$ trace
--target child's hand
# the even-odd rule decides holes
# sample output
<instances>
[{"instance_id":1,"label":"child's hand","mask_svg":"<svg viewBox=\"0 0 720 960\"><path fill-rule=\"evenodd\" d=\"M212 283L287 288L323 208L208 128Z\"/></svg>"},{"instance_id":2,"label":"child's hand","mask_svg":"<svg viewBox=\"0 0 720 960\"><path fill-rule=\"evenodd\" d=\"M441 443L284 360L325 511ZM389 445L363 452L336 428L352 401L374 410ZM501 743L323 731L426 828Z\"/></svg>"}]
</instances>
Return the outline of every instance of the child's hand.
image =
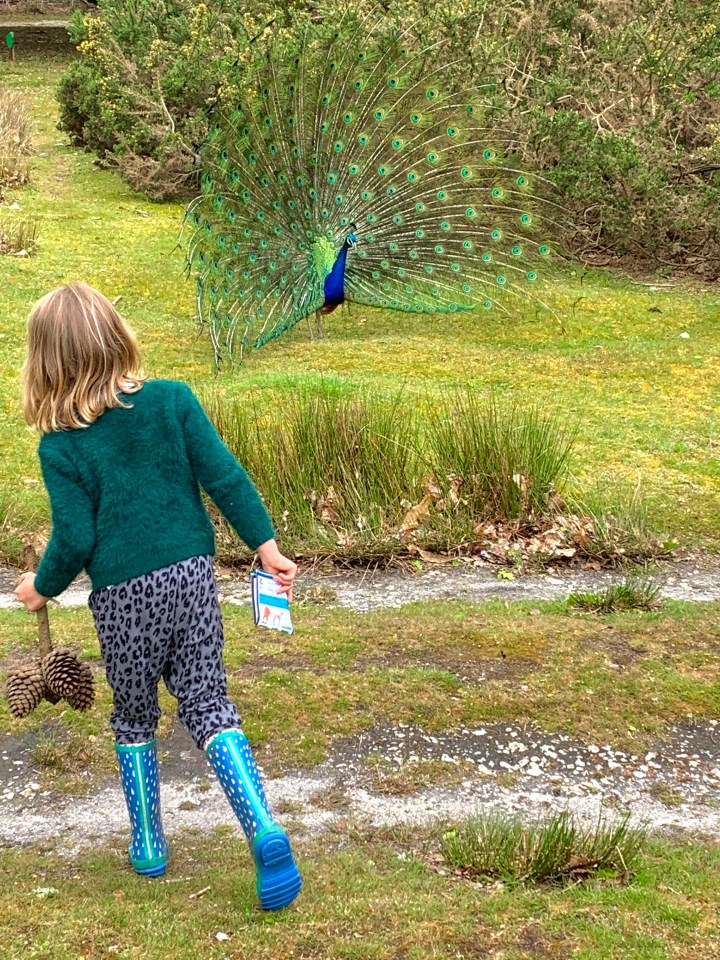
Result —
<instances>
[{"instance_id":1,"label":"child's hand","mask_svg":"<svg viewBox=\"0 0 720 960\"><path fill-rule=\"evenodd\" d=\"M274 575L274 579L281 587L281 592L287 593L289 602L292 602L293 585L297 572L297 566L293 561L281 554L274 539L265 542L257 550L263 570Z\"/></svg>"},{"instance_id":2,"label":"child's hand","mask_svg":"<svg viewBox=\"0 0 720 960\"><path fill-rule=\"evenodd\" d=\"M35 612L39 610L47 604L48 599L37 592L34 586L35 576L35 572L28 572L21 576L16 584L15 594L18 598L27 608L31 612Z\"/></svg>"}]
</instances>

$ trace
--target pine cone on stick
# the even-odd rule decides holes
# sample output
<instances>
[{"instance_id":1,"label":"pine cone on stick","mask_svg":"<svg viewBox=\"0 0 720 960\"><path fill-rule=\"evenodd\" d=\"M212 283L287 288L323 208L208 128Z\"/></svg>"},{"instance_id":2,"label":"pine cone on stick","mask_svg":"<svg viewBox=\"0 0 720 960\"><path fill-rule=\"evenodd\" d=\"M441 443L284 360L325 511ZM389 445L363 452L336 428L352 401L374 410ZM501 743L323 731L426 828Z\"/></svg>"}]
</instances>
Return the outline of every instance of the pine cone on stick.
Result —
<instances>
[{"instance_id":1,"label":"pine cone on stick","mask_svg":"<svg viewBox=\"0 0 720 960\"><path fill-rule=\"evenodd\" d=\"M92 673L88 665L80 661L76 654L67 649L59 648L53 649L50 634L48 613L46 605L37 612L39 657L34 657L11 672L7 680L7 697L12 715L17 718L25 717L44 699L54 705L64 698L73 709L83 711L88 710L94 699L94 686ZM30 570L35 570L38 562L37 552L32 544L27 544L25 552L26 563Z\"/></svg>"},{"instance_id":2,"label":"pine cone on stick","mask_svg":"<svg viewBox=\"0 0 720 960\"><path fill-rule=\"evenodd\" d=\"M6 691L11 713L17 720L26 716L42 701L45 690L45 683L42 672L41 663L38 658L34 658L18 667L8 675Z\"/></svg>"},{"instance_id":3,"label":"pine cone on stick","mask_svg":"<svg viewBox=\"0 0 720 960\"><path fill-rule=\"evenodd\" d=\"M63 698L67 698L73 695L82 684L84 675L83 666L76 655L69 650L62 648L56 648L45 656L42 662L42 670L45 682L52 693Z\"/></svg>"},{"instance_id":4,"label":"pine cone on stick","mask_svg":"<svg viewBox=\"0 0 720 960\"><path fill-rule=\"evenodd\" d=\"M70 706L77 711L84 712L90 708L94 700L95 693L94 688L94 680L89 666L85 663L81 663L82 671L82 676L80 684L75 692L66 698Z\"/></svg>"}]
</instances>

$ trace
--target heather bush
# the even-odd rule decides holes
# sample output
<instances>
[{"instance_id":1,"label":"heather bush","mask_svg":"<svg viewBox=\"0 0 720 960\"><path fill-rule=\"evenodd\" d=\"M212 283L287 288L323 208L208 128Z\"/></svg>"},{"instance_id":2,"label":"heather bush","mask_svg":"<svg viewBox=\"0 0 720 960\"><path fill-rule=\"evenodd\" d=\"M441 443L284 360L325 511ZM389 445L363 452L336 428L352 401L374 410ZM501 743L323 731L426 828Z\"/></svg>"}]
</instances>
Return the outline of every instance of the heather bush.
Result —
<instances>
[{"instance_id":1,"label":"heather bush","mask_svg":"<svg viewBox=\"0 0 720 960\"><path fill-rule=\"evenodd\" d=\"M540 0L532 4L485 0L388 0L379 7L373 0L347 0L345 7L297 0L277 11L265 0L215 0L211 5L185 0L100 0L97 13L74 18L72 32L81 52L61 85L62 124L72 137L119 167L132 184L155 197L176 196L193 189L197 176L196 151L204 135L220 81L259 33L302 30L310 19L314 30L333 29L341 15L371 27L402 30L405 43L424 49L430 67L442 56L446 80L459 88L482 89L493 117L514 135L529 164L539 168L567 211L559 219L563 241L570 253L596 263L622 258L692 268L708 278L720 275L720 27L715 0Z\"/></svg>"}]
</instances>

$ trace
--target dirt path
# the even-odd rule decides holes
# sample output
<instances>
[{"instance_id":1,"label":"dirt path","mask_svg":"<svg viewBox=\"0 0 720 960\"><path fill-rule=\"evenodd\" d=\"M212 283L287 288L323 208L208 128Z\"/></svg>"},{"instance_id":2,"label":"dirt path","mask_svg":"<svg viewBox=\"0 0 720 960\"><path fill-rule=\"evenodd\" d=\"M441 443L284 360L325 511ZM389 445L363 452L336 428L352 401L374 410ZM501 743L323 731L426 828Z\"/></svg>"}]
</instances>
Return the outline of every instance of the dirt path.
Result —
<instances>
[{"instance_id":1,"label":"dirt path","mask_svg":"<svg viewBox=\"0 0 720 960\"><path fill-rule=\"evenodd\" d=\"M623 579L623 573L569 568L538 574L510 574L514 579L498 579L498 567L453 566L426 567L420 574L398 570L380 570L373 573L341 570L327 574L303 574L300 580L298 598L302 605L303 597L329 606L340 606L360 613L384 607L398 607L410 602L453 598L474 601L483 601L493 598L505 600L552 600L566 597L570 592L596 590ZM661 564L653 575L660 587L662 597L675 600L706 602L720 600L720 566L714 558L708 556L697 560L682 560ZM219 570L219 585L222 601L234 604L249 604L249 586L246 578L240 578L227 571ZM13 608L18 606L12 591L17 571L0 567L0 608ZM87 581L79 580L59 598L60 605L74 607L86 604L89 588Z\"/></svg>"}]
</instances>

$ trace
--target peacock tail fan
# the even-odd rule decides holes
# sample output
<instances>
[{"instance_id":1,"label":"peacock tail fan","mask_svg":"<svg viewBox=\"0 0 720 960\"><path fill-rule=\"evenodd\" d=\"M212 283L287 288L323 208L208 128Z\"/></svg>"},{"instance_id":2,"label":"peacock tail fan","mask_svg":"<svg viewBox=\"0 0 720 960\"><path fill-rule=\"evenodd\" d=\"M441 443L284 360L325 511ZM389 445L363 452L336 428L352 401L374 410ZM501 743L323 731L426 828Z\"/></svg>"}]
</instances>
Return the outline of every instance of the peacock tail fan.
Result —
<instances>
[{"instance_id":1,"label":"peacock tail fan","mask_svg":"<svg viewBox=\"0 0 720 960\"><path fill-rule=\"evenodd\" d=\"M259 40L243 53L219 95L212 126L202 150L201 192L186 213L193 231L188 254L197 279L198 313L209 327L217 358L264 345L326 304L326 282L344 248L341 296L356 303L404 311L441 313L477 309L509 310L513 298L535 297L542 264L551 254L557 206L536 192L536 179L517 163L516 141L493 124L491 98L443 87L443 77L449 75L441 44L422 47L417 41L418 29L392 30L369 18L332 31L310 24L296 34Z\"/></svg>"}]
</instances>

